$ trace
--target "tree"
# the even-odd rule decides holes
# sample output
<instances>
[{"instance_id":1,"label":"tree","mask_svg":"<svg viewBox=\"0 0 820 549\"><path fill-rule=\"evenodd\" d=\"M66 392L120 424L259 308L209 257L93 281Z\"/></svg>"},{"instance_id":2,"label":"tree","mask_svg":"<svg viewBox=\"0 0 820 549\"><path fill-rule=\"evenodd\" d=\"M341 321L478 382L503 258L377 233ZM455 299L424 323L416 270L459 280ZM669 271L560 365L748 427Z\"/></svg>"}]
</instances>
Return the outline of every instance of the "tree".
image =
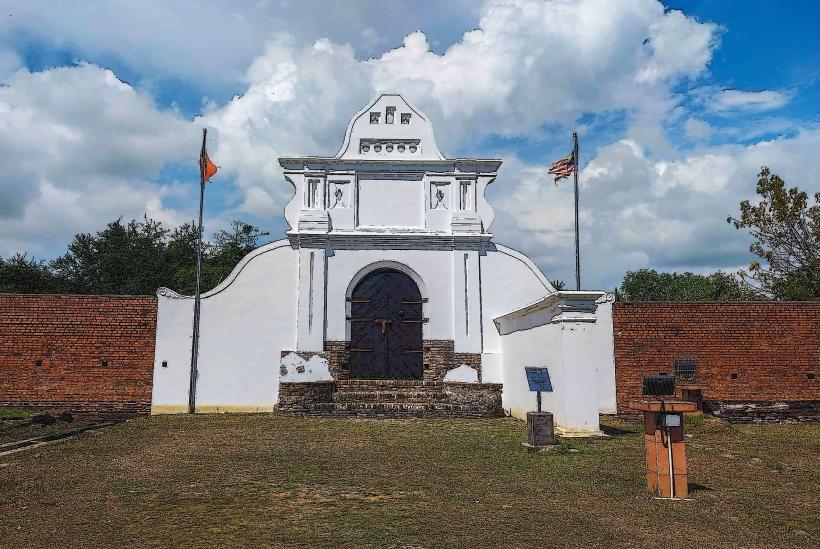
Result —
<instances>
[{"instance_id":1,"label":"tree","mask_svg":"<svg viewBox=\"0 0 820 549\"><path fill-rule=\"evenodd\" d=\"M559 279L558 279L550 281L552 285L556 290L561 291L565 290L565 286L566 286L564 281Z\"/></svg>"},{"instance_id":2,"label":"tree","mask_svg":"<svg viewBox=\"0 0 820 549\"><path fill-rule=\"evenodd\" d=\"M192 294L195 289L195 271L198 233L195 223L185 223L171 230L144 215L141 221L133 220L124 225L121 218L108 224L105 229L94 234L84 233L77 234L69 245L67 252L50 262L30 258L25 254L17 254L7 259L0 257L0 292L15 293L144 294L153 294L160 286L168 286L184 294ZM244 256L260 245L260 240L270 234L242 221L233 221L230 230L221 230L214 235L213 242L203 241L203 251L201 291L208 291L225 279Z\"/></svg>"},{"instance_id":3,"label":"tree","mask_svg":"<svg viewBox=\"0 0 820 549\"><path fill-rule=\"evenodd\" d=\"M52 261L51 266L56 276L64 280L71 292L91 294L153 294L157 289L172 278L173 273L165 257L166 239L169 231L159 222L150 219L145 216L142 221L131 220L126 226L118 219L108 224L106 229L93 235L86 233L77 234L65 254Z\"/></svg>"},{"instance_id":4,"label":"tree","mask_svg":"<svg viewBox=\"0 0 820 549\"><path fill-rule=\"evenodd\" d=\"M250 224L236 220L232 222L230 231L221 230L214 234L213 243L203 241L203 256L201 268L201 291L206 292L215 287L230 274L241 259L260 245L260 239L270 234ZM189 295L195 293L195 274L197 235L196 224L187 222L173 231L168 246L168 253L175 268L173 288L178 292Z\"/></svg>"},{"instance_id":5,"label":"tree","mask_svg":"<svg viewBox=\"0 0 820 549\"><path fill-rule=\"evenodd\" d=\"M25 254L18 253L7 259L0 258L0 293L63 293L65 284L59 278L54 275L47 264L43 261L30 258Z\"/></svg>"},{"instance_id":6,"label":"tree","mask_svg":"<svg viewBox=\"0 0 820 549\"><path fill-rule=\"evenodd\" d=\"M796 187L786 189L784 181L764 166L759 174L756 191L760 198L756 205L747 200L740 202L740 218L729 216L726 220L737 229L749 229L754 240L749 250L764 261L751 261L748 271L742 271L738 273L746 284L755 291L778 300L807 300L820 299L820 192L814 194L814 204L810 206L808 194Z\"/></svg>"},{"instance_id":7,"label":"tree","mask_svg":"<svg viewBox=\"0 0 820 549\"><path fill-rule=\"evenodd\" d=\"M709 275L699 275L688 272L680 273L660 273L654 270L646 269L627 272L619 290L616 291L619 300L630 301L726 301L759 299L758 295L746 287L736 278L729 274L719 271Z\"/></svg>"}]
</instances>

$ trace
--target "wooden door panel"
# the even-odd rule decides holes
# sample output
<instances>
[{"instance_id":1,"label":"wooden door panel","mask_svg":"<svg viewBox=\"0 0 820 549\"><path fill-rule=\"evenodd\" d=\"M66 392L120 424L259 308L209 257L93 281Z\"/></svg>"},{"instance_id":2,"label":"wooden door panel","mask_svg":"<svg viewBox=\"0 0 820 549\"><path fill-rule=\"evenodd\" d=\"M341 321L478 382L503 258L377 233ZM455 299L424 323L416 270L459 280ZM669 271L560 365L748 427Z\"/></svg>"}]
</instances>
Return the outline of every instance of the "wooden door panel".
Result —
<instances>
[{"instance_id":1,"label":"wooden door panel","mask_svg":"<svg viewBox=\"0 0 820 549\"><path fill-rule=\"evenodd\" d=\"M422 375L422 328L424 320L422 316L423 299L415 282L406 274L393 270L380 270L370 274L357 285L351 297L351 377L370 378L420 379Z\"/></svg>"}]
</instances>

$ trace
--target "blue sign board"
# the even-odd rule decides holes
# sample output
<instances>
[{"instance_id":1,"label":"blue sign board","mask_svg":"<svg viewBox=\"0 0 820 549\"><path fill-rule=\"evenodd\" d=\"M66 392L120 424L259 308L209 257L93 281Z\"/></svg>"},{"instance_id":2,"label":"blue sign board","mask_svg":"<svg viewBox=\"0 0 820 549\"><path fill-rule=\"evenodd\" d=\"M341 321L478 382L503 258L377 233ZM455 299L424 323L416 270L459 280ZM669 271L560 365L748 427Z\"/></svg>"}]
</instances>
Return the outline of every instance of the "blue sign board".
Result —
<instances>
[{"instance_id":1,"label":"blue sign board","mask_svg":"<svg viewBox=\"0 0 820 549\"><path fill-rule=\"evenodd\" d=\"M553 390L548 370L546 367L525 367L525 369L530 391L545 392L552 392Z\"/></svg>"}]
</instances>

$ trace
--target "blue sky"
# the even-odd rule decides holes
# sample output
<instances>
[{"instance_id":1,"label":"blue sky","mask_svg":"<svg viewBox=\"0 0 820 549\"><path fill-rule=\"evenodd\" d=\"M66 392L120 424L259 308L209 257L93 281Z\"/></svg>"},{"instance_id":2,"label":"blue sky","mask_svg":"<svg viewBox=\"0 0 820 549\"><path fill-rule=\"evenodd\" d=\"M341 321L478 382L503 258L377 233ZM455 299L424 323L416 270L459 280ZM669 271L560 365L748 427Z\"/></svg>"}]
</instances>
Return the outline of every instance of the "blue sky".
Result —
<instances>
[{"instance_id":1,"label":"blue sky","mask_svg":"<svg viewBox=\"0 0 820 549\"><path fill-rule=\"evenodd\" d=\"M250 220L280 237L285 228L281 212L292 193L274 159L281 154L334 154L349 118L379 91L398 91L422 108L433 121L440 147L449 156L500 157L505 163L487 194L496 210L495 238L531 255L550 279L573 279L571 188L554 186L544 173L551 161L569 152L571 131L578 129L582 142L582 256L585 287L612 288L626 271L646 267L663 270L734 271L749 263L748 237L725 224L741 199L753 197L757 171L764 163L804 190L817 191L820 99L820 4L812 1L683 1L664 5L654 0L510 0L433 2L389 1L334 2L94 1L66 5L32 0L0 3L0 255L24 251L46 259L62 252L75 232L97 230L113 218L148 215L174 225L195 215L197 138L203 124L213 129L212 157L223 169L208 189L206 222L212 231L236 219Z\"/></svg>"}]
</instances>

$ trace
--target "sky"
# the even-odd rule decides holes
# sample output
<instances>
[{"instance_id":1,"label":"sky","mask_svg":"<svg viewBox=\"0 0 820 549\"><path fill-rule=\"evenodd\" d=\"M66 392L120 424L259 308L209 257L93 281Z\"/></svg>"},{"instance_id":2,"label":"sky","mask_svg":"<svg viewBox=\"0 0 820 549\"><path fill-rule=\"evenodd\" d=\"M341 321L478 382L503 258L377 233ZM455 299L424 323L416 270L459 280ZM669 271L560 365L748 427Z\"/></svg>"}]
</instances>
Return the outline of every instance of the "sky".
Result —
<instances>
[{"instance_id":1,"label":"sky","mask_svg":"<svg viewBox=\"0 0 820 549\"><path fill-rule=\"evenodd\" d=\"M198 204L198 153L202 127L210 127L209 153L221 170L206 190L206 233L227 227L234 218L249 221L271 232L271 239L284 237L283 209L293 193L276 161L277 156L332 155L339 149L349 118L380 92L399 92L431 117L440 149L449 157L501 158L504 164L486 194L495 211L494 240L528 254L551 280L574 280L572 183L553 184L546 171L551 162L570 153L572 131L580 135L580 223L582 286L591 289L613 289L629 270L733 272L748 265L750 238L725 222L743 199L754 199L757 172L765 164L791 184L811 192L820 191L820 3L810 0L784 2L683 0L667 4L652 0L327 1L313 0L172 0L55 2L0 0L0 256L23 252L44 260L62 254L75 233L98 231L113 219L151 217L172 226L195 218Z\"/></svg>"}]
</instances>

